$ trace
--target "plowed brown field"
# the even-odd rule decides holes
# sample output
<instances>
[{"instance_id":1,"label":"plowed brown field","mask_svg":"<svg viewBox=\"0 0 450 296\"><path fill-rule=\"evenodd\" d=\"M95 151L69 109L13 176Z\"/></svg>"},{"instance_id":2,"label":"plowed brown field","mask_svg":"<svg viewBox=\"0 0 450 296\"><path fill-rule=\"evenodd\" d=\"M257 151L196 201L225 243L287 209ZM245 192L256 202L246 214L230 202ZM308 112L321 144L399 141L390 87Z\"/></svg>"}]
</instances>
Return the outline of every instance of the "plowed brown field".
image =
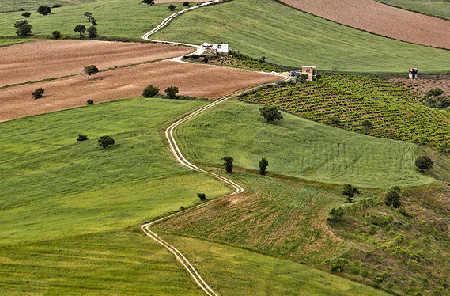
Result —
<instances>
[{"instance_id":1,"label":"plowed brown field","mask_svg":"<svg viewBox=\"0 0 450 296\"><path fill-rule=\"evenodd\" d=\"M385 5L372 0L279 0L285 3L300 10L346 25L396 39L429 46L440 47L450 49L450 22L438 18L416 13Z\"/></svg>"},{"instance_id":2,"label":"plowed brown field","mask_svg":"<svg viewBox=\"0 0 450 296\"><path fill-rule=\"evenodd\" d=\"M95 103L122 98L141 96L143 88L151 84L159 87L161 91L170 86L179 86L180 95L211 98L217 98L230 94L234 91L254 85L270 81L278 80L279 76L263 74L239 69L207 65L173 62L175 61L162 61L98 73L88 80L85 74L52 81L16 86L0 90L0 122L17 118L76 107L85 105L88 99L93 99ZM35 101L31 95L34 90L41 87L45 89L44 97Z\"/></svg>"},{"instance_id":3,"label":"plowed brown field","mask_svg":"<svg viewBox=\"0 0 450 296\"><path fill-rule=\"evenodd\" d=\"M0 86L15 84L30 81L37 81L49 78L53 78L82 73L84 72L84 66L94 64L100 69L106 69L111 67L120 66L151 61L179 56L193 51L191 48L179 46L173 46L161 44L150 44L128 43L97 41L87 41L66 40L62 41L41 41L0 48Z\"/></svg>"}]
</instances>

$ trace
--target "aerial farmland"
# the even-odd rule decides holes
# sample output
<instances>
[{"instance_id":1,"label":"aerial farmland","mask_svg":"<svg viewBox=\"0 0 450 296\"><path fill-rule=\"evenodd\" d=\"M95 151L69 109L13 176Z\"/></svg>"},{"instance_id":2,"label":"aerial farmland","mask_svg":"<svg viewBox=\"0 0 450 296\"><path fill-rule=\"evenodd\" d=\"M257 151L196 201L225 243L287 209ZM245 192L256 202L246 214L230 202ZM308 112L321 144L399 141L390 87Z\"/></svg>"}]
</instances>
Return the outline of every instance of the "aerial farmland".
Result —
<instances>
[{"instance_id":1,"label":"aerial farmland","mask_svg":"<svg viewBox=\"0 0 450 296\"><path fill-rule=\"evenodd\" d=\"M148 0L2 0L0 4L0 233L0 295L369 295L450 295L450 4L445 0L340 0L224 0L206 1Z\"/></svg>"}]
</instances>

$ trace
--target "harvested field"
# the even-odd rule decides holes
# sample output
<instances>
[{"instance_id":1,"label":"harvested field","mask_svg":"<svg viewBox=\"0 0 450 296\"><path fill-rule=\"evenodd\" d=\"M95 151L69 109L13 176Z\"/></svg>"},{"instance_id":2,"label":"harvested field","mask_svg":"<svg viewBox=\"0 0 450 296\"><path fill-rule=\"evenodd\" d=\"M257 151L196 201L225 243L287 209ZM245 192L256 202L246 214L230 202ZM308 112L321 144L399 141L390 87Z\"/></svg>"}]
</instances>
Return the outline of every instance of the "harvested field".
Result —
<instances>
[{"instance_id":1,"label":"harvested field","mask_svg":"<svg viewBox=\"0 0 450 296\"><path fill-rule=\"evenodd\" d=\"M88 80L86 75L78 75L73 77L12 87L0 90L0 122L12 119L66 109L85 105L88 99L93 99L95 103L103 101L107 101L116 99L141 96L143 88L150 84L160 87L161 91L170 86L179 86L180 95L209 98L211 99L220 97L230 94L234 91L258 84L279 79L278 76L231 68L167 61L160 62L150 63L121 69L102 72ZM45 88L44 97L38 100L32 99L31 94L37 88Z\"/></svg>"},{"instance_id":2,"label":"harvested field","mask_svg":"<svg viewBox=\"0 0 450 296\"><path fill-rule=\"evenodd\" d=\"M403 41L430 46L450 49L450 22L441 19L420 14L385 5L381 3L371 0L343 0L339 1L331 0L280 0L283 2L298 9L339 23Z\"/></svg>"},{"instance_id":3,"label":"harvested field","mask_svg":"<svg viewBox=\"0 0 450 296\"><path fill-rule=\"evenodd\" d=\"M190 52L193 50L186 47L161 44L122 43L116 42L92 41L63 40L65 41L41 41L0 48L0 86L20 83L28 81L39 81L47 78L60 77L84 72L84 66L94 64L101 70L107 68L151 61L179 56Z\"/></svg>"},{"instance_id":4,"label":"harvested field","mask_svg":"<svg viewBox=\"0 0 450 296\"><path fill-rule=\"evenodd\" d=\"M414 79L400 78L396 78L390 79L391 82L402 85L412 90L413 91L418 91L421 95L425 95L425 93L431 89L437 88L441 88L444 92L444 96L450 96L450 75L436 75L434 76L429 76L425 78Z\"/></svg>"}]
</instances>

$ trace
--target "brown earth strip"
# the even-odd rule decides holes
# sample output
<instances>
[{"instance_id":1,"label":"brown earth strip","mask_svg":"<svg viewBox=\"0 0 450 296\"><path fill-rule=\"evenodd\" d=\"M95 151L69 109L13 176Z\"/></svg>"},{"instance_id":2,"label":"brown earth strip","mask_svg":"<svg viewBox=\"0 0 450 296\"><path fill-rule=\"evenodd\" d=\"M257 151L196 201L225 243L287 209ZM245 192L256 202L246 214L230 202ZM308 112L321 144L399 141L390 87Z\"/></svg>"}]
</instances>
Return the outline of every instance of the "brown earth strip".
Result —
<instances>
[{"instance_id":1,"label":"brown earth strip","mask_svg":"<svg viewBox=\"0 0 450 296\"><path fill-rule=\"evenodd\" d=\"M0 48L0 86L21 83L29 81L37 81L49 78L61 77L73 74L84 73L84 66L94 64L100 69L106 69L111 67L120 66L175 57L194 51L191 48L161 44L122 43L116 42L71 40L64 40L60 41L40 41Z\"/></svg>"},{"instance_id":2,"label":"brown earth strip","mask_svg":"<svg viewBox=\"0 0 450 296\"><path fill-rule=\"evenodd\" d=\"M12 87L0 90L0 122L22 117L66 109L85 105L88 99L93 99L95 103L123 98L139 97L146 86L152 84L160 88L161 92L170 85L179 87L180 95L196 97L203 97L213 99L228 95L237 90L270 81L279 80L278 76L232 68L166 61L151 63L111 71L107 71L94 75L89 81L86 75L78 75L73 77ZM38 88L45 88L44 98L36 100L32 98L31 93Z\"/></svg>"},{"instance_id":3,"label":"brown earth strip","mask_svg":"<svg viewBox=\"0 0 450 296\"><path fill-rule=\"evenodd\" d=\"M377 34L408 42L430 46L450 49L450 21L446 21L435 17L432 17L385 5L381 3L371 0L279 0L298 9L342 24L361 29Z\"/></svg>"}]
</instances>

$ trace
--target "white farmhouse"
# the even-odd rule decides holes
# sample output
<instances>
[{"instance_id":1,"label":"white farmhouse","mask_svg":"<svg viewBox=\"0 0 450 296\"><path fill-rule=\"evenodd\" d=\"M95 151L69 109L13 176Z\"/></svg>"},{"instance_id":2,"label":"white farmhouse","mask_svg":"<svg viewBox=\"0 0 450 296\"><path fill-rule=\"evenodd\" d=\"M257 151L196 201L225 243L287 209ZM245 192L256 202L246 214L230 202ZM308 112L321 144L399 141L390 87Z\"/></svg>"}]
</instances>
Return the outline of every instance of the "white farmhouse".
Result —
<instances>
[{"instance_id":1,"label":"white farmhouse","mask_svg":"<svg viewBox=\"0 0 450 296\"><path fill-rule=\"evenodd\" d=\"M203 50L208 50L212 52L212 53L216 53L224 55L229 55L230 51L229 46L229 44L213 44L203 43L201 46L205 49Z\"/></svg>"}]
</instances>

